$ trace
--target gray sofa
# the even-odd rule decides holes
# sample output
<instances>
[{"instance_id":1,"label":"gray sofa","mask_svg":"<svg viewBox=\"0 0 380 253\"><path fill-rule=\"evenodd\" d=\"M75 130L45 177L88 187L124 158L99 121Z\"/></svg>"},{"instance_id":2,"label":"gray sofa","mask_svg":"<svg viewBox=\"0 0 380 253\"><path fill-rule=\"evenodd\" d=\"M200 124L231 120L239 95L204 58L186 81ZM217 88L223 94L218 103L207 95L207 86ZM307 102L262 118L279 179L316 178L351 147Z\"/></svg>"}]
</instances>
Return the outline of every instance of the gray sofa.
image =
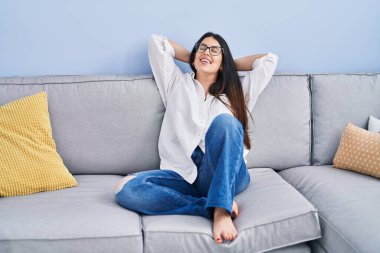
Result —
<instances>
[{"instance_id":1,"label":"gray sofa","mask_svg":"<svg viewBox=\"0 0 380 253\"><path fill-rule=\"evenodd\" d=\"M339 253L362 252L369 253L380 252L380 180L344 170L332 168L332 161L346 123L351 122L361 127L366 127L369 115L380 118L380 74L287 75L283 74L274 76L258 100L252 113L254 121L251 125L252 149L246 162L251 174L251 182L248 189L235 197L241 211L239 217L234 221L239 235L234 241L216 245L212 237L212 222L202 217L179 215L146 216L135 213L119 206L115 201L113 192L115 184L128 173L159 168L159 159L157 145L160 128L164 113L164 107L152 76L61 76L0 78L0 105L22 97L44 90L48 93L49 109L54 137L58 151L67 167L79 182L77 187L23 196L0 198L0 252L251 252L294 253L318 252Z\"/></svg>"}]
</instances>

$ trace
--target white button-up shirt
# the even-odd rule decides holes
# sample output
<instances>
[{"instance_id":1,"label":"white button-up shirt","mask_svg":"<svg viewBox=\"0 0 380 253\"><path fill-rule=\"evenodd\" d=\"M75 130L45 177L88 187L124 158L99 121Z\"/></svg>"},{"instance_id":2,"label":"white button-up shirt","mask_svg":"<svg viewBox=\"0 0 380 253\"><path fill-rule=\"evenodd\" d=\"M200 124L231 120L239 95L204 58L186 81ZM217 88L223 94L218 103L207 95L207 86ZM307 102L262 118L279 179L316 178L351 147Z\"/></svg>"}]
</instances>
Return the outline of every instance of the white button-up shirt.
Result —
<instances>
[{"instance_id":1,"label":"white button-up shirt","mask_svg":"<svg viewBox=\"0 0 380 253\"><path fill-rule=\"evenodd\" d=\"M205 136L208 129L214 118L220 114L224 113L233 114L221 101L209 94L205 98L205 92L203 87L194 77L194 73L183 73L174 62L175 52L169 41L164 36L158 35L152 35L149 44L149 58L153 74L166 111L164 117L159 138L158 148L161 161L160 168L173 170L182 176L185 180L191 184L194 182L197 176L197 168L190 157L198 144L205 153ZM249 111L252 111L258 97L269 82L276 68L278 57L272 53L268 53L267 55L254 61L252 69L244 78L242 82L243 90ZM249 151L244 147L244 159ZM227 97L223 96L223 101L229 104Z\"/></svg>"}]
</instances>

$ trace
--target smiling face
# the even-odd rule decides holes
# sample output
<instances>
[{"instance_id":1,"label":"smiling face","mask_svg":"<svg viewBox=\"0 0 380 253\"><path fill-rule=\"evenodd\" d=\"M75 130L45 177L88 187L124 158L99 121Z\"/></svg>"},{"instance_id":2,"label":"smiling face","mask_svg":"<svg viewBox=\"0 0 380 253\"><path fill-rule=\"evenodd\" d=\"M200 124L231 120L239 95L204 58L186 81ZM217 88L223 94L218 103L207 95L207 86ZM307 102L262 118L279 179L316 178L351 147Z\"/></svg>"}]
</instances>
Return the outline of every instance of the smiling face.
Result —
<instances>
[{"instance_id":1,"label":"smiling face","mask_svg":"<svg viewBox=\"0 0 380 253\"><path fill-rule=\"evenodd\" d=\"M221 51L217 56L210 54L210 50L214 50L208 48L203 52L196 51L195 58L194 60L193 65L197 71L197 74L218 74L222 67L223 54ZM201 41L201 45L202 43L208 47L216 46L214 47L220 47L220 45L218 41L212 37L207 37Z\"/></svg>"}]
</instances>

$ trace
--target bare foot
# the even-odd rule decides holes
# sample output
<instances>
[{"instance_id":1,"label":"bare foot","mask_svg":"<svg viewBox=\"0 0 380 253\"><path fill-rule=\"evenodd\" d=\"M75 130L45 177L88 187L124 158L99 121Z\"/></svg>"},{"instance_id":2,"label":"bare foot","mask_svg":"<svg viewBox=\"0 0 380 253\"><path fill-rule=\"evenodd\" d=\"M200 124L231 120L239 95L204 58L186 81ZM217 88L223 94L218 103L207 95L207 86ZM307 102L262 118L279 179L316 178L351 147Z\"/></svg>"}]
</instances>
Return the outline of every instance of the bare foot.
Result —
<instances>
[{"instance_id":1,"label":"bare foot","mask_svg":"<svg viewBox=\"0 0 380 253\"><path fill-rule=\"evenodd\" d=\"M233 240L235 239L237 235L237 231L233 223L230 215L225 209L221 208L215 208L214 215L213 233L215 242L219 244L223 242L223 240Z\"/></svg>"},{"instance_id":2,"label":"bare foot","mask_svg":"<svg viewBox=\"0 0 380 253\"><path fill-rule=\"evenodd\" d=\"M232 219L235 219L239 214L238 206L236 202L237 201L233 201L232 212Z\"/></svg>"},{"instance_id":3,"label":"bare foot","mask_svg":"<svg viewBox=\"0 0 380 253\"><path fill-rule=\"evenodd\" d=\"M114 190L115 195L119 192L120 192L123 186L130 180L136 177L135 175L128 175L126 176L120 180L118 184L116 186Z\"/></svg>"}]
</instances>

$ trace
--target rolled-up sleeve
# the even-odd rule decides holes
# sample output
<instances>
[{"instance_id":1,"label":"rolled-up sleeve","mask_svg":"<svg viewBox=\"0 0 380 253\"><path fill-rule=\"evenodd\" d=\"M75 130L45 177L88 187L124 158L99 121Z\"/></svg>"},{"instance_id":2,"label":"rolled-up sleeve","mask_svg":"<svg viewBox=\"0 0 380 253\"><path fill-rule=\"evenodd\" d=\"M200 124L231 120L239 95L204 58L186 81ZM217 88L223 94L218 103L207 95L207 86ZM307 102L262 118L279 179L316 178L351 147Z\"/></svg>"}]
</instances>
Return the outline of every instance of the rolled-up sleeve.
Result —
<instances>
[{"instance_id":1,"label":"rolled-up sleeve","mask_svg":"<svg viewBox=\"0 0 380 253\"><path fill-rule=\"evenodd\" d=\"M179 68L174 61L175 53L174 49L171 45L167 38L161 35L152 35L149 42L149 46L148 51L149 59L152 70L157 86L165 107L166 107L169 96L174 87L179 81L179 80L183 75L182 71Z\"/></svg>"},{"instance_id":2,"label":"rolled-up sleeve","mask_svg":"<svg viewBox=\"0 0 380 253\"><path fill-rule=\"evenodd\" d=\"M252 65L252 69L244 78L242 83L243 91L245 95L245 99L248 100L247 106L250 112L252 111L259 96L265 88L269 82L273 75L276 69L278 61L278 56L273 53L269 53L261 58L255 60Z\"/></svg>"}]
</instances>

